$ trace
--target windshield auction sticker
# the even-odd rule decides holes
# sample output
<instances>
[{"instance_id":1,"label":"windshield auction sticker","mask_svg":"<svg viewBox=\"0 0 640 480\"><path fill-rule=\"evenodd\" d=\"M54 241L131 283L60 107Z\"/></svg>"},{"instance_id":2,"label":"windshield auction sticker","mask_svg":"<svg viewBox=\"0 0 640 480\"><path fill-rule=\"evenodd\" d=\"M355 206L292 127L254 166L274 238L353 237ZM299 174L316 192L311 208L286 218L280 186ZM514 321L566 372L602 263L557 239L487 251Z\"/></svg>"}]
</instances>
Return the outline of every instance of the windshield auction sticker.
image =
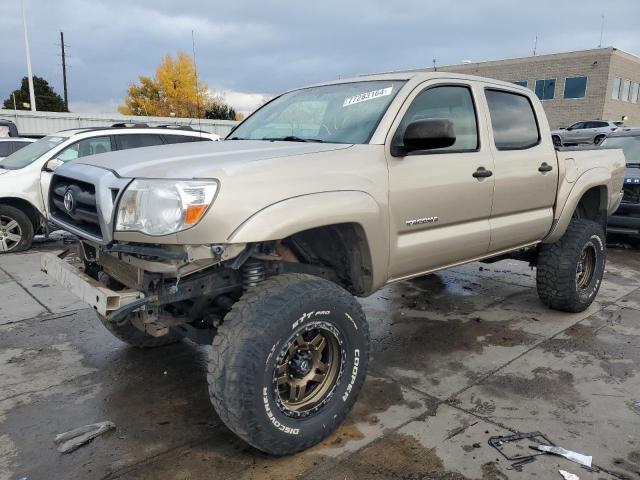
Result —
<instances>
[{"instance_id":1,"label":"windshield auction sticker","mask_svg":"<svg viewBox=\"0 0 640 480\"><path fill-rule=\"evenodd\" d=\"M350 97L345 99L343 103L343 107L345 107L366 101L375 99L381 97L391 95L394 86L390 86L390 87L363 93Z\"/></svg>"}]
</instances>

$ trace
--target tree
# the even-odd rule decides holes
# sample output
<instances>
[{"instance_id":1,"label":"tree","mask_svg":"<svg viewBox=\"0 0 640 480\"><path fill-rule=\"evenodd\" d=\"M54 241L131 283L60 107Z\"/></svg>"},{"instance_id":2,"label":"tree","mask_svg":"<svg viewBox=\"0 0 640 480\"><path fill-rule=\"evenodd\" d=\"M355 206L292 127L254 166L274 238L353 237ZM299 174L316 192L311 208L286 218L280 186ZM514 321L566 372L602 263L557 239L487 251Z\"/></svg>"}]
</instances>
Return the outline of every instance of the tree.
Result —
<instances>
[{"instance_id":1,"label":"tree","mask_svg":"<svg viewBox=\"0 0 640 480\"><path fill-rule=\"evenodd\" d=\"M156 70L154 77L139 76L140 85L131 84L128 88L124 104L118 108L119 112L126 115L159 116L171 116L193 118L203 118L211 103L208 93L207 85L196 81L196 68L190 56L183 52L178 52L176 59L166 55Z\"/></svg>"},{"instance_id":2,"label":"tree","mask_svg":"<svg viewBox=\"0 0 640 480\"><path fill-rule=\"evenodd\" d=\"M236 116L238 115L233 108L225 104L220 100L216 100L211 104L210 108L206 111L205 118L209 119L232 120L236 120Z\"/></svg>"},{"instance_id":3,"label":"tree","mask_svg":"<svg viewBox=\"0 0 640 480\"><path fill-rule=\"evenodd\" d=\"M56 93L46 80L40 77L34 76L33 78L36 107L38 111L63 112L67 112L63 99ZM4 109L14 109L14 95L15 97L15 108L19 110L27 110L31 109L23 104L30 104L30 99L28 81L26 76L22 79L20 88L12 92L2 105Z\"/></svg>"}]
</instances>

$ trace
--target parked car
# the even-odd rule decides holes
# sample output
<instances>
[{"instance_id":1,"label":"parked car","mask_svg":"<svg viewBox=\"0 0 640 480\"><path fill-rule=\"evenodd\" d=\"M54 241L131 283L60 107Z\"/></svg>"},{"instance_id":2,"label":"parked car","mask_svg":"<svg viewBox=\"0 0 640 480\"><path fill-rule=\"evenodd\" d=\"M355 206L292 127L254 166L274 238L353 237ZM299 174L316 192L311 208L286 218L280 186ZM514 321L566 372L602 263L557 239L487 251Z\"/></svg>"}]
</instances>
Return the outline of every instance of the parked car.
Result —
<instances>
[{"instance_id":1,"label":"parked car","mask_svg":"<svg viewBox=\"0 0 640 480\"><path fill-rule=\"evenodd\" d=\"M47 233L48 224L45 220L46 200L46 193L53 170L63 163L87 156L111 151L166 144L218 140L220 136L188 129L146 128L137 126L133 128L116 128L110 127L67 130L43 138L13 153L0 161L0 254L28 249L36 233Z\"/></svg>"},{"instance_id":2,"label":"parked car","mask_svg":"<svg viewBox=\"0 0 640 480\"><path fill-rule=\"evenodd\" d=\"M0 160L10 155L20 149L36 141L35 139L18 137L9 137L5 138L0 138Z\"/></svg>"},{"instance_id":3,"label":"parked car","mask_svg":"<svg viewBox=\"0 0 640 480\"><path fill-rule=\"evenodd\" d=\"M18 130L14 122L4 119L0 119L0 138L15 137L19 136Z\"/></svg>"},{"instance_id":4,"label":"parked car","mask_svg":"<svg viewBox=\"0 0 640 480\"><path fill-rule=\"evenodd\" d=\"M623 190L624 195L621 204L614 214L608 219L608 231L612 233L630 234L640 237L640 128L618 130L607 136L600 146L604 148L622 149L626 159L626 171Z\"/></svg>"},{"instance_id":5,"label":"parked car","mask_svg":"<svg viewBox=\"0 0 640 480\"><path fill-rule=\"evenodd\" d=\"M554 145L558 146L584 144L593 144L597 145L610 133L623 126L623 122L604 121L600 120L578 122L568 127L555 130L551 132Z\"/></svg>"},{"instance_id":6,"label":"parked car","mask_svg":"<svg viewBox=\"0 0 640 480\"><path fill-rule=\"evenodd\" d=\"M363 310L353 296L368 296L385 285L476 260L519 258L537 265L538 296L550 308L570 312L582 312L593 302L601 284L606 258L605 222L620 202L625 166L622 150L555 151L542 104L532 91L506 82L443 72L400 72L331 82L285 93L262 106L220 143L105 154L64 165L55 171L49 191L51 220L79 236L82 264L73 264L52 254L43 255L42 270L94 308L104 326L119 339L138 347L160 347L188 338L212 346L208 368L209 396L222 421L245 441L264 452L280 455L301 451L321 441L337 428L354 404L365 379L370 349L369 329Z\"/></svg>"}]
</instances>

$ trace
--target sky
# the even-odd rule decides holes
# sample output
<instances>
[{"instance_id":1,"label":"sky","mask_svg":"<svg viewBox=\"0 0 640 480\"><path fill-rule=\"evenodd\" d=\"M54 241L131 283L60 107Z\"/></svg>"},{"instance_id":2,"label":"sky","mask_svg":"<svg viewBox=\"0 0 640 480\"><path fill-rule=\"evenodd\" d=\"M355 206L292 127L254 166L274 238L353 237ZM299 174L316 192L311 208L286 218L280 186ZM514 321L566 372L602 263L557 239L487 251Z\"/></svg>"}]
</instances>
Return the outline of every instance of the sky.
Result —
<instances>
[{"instance_id":1,"label":"sky","mask_svg":"<svg viewBox=\"0 0 640 480\"><path fill-rule=\"evenodd\" d=\"M33 74L42 76L62 95L62 82L59 32L64 30L67 53L70 110L84 113L112 113L123 100L128 85L136 82L140 74L152 76L165 53L174 55L180 50L192 54L192 29L195 36L196 58L200 79L238 111L250 112L271 96L302 85L367 73L432 66L434 57L438 65L526 56L532 54L536 34L538 54L594 48L600 43L601 17L605 15L602 45L616 47L640 57L640 0L499 1L495 0L430 1L426 0L333 0L313 1L271 0L25 0ZM0 96L3 101L26 74L21 4L19 0L0 0L2 11L0 18Z\"/></svg>"}]
</instances>

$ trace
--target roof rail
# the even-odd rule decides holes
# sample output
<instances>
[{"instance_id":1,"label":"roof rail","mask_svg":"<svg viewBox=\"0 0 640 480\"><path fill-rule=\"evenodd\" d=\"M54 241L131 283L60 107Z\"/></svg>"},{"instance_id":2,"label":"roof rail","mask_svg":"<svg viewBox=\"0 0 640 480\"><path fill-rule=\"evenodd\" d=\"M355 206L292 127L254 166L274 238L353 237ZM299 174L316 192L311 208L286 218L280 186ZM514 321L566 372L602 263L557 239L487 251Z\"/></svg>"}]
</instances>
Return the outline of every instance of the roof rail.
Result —
<instances>
[{"instance_id":1,"label":"roof rail","mask_svg":"<svg viewBox=\"0 0 640 480\"><path fill-rule=\"evenodd\" d=\"M143 128L148 127L150 126L146 123L142 122L118 122L120 123L115 123L111 125L111 127L116 128Z\"/></svg>"},{"instance_id":2,"label":"roof rail","mask_svg":"<svg viewBox=\"0 0 640 480\"><path fill-rule=\"evenodd\" d=\"M172 129L189 130L193 130L193 129L190 125L176 124L160 124L162 125L157 125L153 128L163 128Z\"/></svg>"}]
</instances>

